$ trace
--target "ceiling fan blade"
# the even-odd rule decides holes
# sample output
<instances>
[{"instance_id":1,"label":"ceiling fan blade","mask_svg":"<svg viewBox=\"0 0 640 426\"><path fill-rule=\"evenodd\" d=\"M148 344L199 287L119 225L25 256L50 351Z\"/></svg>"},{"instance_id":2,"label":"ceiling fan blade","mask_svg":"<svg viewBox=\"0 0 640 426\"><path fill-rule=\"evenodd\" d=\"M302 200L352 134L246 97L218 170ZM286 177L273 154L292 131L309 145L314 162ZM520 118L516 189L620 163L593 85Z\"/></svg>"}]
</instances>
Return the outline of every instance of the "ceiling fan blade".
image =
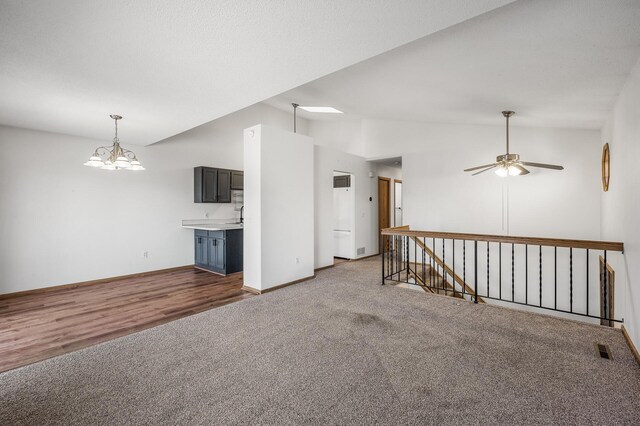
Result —
<instances>
[{"instance_id":1,"label":"ceiling fan blade","mask_svg":"<svg viewBox=\"0 0 640 426\"><path fill-rule=\"evenodd\" d=\"M562 166L539 163L528 162L522 161L521 163L528 166L533 167L544 168L556 170L562 170L565 168Z\"/></svg>"},{"instance_id":2,"label":"ceiling fan blade","mask_svg":"<svg viewBox=\"0 0 640 426\"><path fill-rule=\"evenodd\" d=\"M497 164L493 163L491 164L490 164L474 167L466 169L463 171L467 172L489 167L494 166Z\"/></svg>"},{"instance_id":3,"label":"ceiling fan blade","mask_svg":"<svg viewBox=\"0 0 640 426\"><path fill-rule=\"evenodd\" d=\"M490 167L484 169L472 174L472 176L474 176L482 173L495 168L499 165L495 164L494 165L490 165Z\"/></svg>"},{"instance_id":4,"label":"ceiling fan blade","mask_svg":"<svg viewBox=\"0 0 640 426\"><path fill-rule=\"evenodd\" d=\"M513 164L511 165L519 170L520 170L520 176L522 176L530 173L528 170L521 165L519 164Z\"/></svg>"}]
</instances>

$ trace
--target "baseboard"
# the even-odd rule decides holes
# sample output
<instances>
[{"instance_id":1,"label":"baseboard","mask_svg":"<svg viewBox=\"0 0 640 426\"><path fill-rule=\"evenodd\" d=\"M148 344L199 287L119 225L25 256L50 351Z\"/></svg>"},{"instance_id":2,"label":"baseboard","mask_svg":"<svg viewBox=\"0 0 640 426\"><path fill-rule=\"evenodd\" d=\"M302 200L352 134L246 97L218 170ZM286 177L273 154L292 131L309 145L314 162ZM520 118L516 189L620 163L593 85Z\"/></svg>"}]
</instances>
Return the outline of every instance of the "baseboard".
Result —
<instances>
[{"instance_id":1,"label":"baseboard","mask_svg":"<svg viewBox=\"0 0 640 426\"><path fill-rule=\"evenodd\" d=\"M332 268L336 265L332 264L330 265L329 265L322 267L314 269L314 272L316 272L327 269Z\"/></svg>"},{"instance_id":2,"label":"baseboard","mask_svg":"<svg viewBox=\"0 0 640 426\"><path fill-rule=\"evenodd\" d=\"M59 285L22 291L10 293L0 294L0 300L4 300L16 297L53 292L63 290L67 290L109 282L124 279L142 277L158 274L190 269L194 269L195 265L185 265L182 266L144 272L126 275L112 277L94 280L82 282Z\"/></svg>"},{"instance_id":3,"label":"baseboard","mask_svg":"<svg viewBox=\"0 0 640 426\"><path fill-rule=\"evenodd\" d=\"M317 278L315 274L310 276L297 280L282 284L262 290L257 289L243 285L242 290L244 290L254 294L259 295L271 292L277 290L302 282Z\"/></svg>"},{"instance_id":4,"label":"baseboard","mask_svg":"<svg viewBox=\"0 0 640 426\"><path fill-rule=\"evenodd\" d=\"M374 255L370 255L354 259L349 260L351 261L358 261L368 259L373 257L380 256L380 254L372 254Z\"/></svg>"},{"instance_id":5,"label":"baseboard","mask_svg":"<svg viewBox=\"0 0 640 426\"><path fill-rule=\"evenodd\" d=\"M240 289L256 295L260 295L261 293L261 291L252 287L249 287L245 285L242 285L244 286Z\"/></svg>"},{"instance_id":6,"label":"baseboard","mask_svg":"<svg viewBox=\"0 0 640 426\"><path fill-rule=\"evenodd\" d=\"M621 330L626 340L628 345L636 360L639 365L640 365L640 353L634 344L624 326L625 325L621 325Z\"/></svg>"}]
</instances>

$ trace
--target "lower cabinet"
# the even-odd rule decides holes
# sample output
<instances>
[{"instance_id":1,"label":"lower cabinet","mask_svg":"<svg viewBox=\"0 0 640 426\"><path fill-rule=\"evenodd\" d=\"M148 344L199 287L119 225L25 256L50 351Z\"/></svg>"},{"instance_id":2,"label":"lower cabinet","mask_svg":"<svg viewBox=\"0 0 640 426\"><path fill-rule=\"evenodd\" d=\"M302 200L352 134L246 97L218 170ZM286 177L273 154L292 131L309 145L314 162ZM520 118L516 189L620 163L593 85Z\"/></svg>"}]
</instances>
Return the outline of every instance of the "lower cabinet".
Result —
<instances>
[{"instance_id":1,"label":"lower cabinet","mask_svg":"<svg viewBox=\"0 0 640 426\"><path fill-rule=\"evenodd\" d=\"M204 269L222 274L228 274L243 271L243 229L232 229L234 230L215 231L195 230L195 266L199 268Z\"/></svg>"}]
</instances>

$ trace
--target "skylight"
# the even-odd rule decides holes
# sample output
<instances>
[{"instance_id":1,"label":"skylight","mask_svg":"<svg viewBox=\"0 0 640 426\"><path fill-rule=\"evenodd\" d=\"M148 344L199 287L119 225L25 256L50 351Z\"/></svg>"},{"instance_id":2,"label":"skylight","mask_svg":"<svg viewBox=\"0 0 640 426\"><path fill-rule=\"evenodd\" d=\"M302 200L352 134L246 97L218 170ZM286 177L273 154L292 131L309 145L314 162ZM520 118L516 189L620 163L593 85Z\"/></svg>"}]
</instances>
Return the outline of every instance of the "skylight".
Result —
<instances>
[{"instance_id":1,"label":"skylight","mask_svg":"<svg viewBox=\"0 0 640 426\"><path fill-rule=\"evenodd\" d=\"M326 113L343 113L343 112L332 107L324 106L300 106L299 108L309 112Z\"/></svg>"}]
</instances>

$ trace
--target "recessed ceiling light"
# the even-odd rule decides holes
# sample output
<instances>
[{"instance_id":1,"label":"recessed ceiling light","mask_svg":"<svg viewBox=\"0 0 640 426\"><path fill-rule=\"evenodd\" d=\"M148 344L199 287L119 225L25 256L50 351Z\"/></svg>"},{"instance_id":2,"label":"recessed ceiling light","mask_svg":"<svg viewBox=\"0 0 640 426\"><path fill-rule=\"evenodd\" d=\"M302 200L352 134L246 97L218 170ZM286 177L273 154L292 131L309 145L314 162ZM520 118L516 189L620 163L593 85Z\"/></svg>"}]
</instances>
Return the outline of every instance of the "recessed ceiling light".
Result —
<instances>
[{"instance_id":1,"label":"recessed ceiling light","mask_svg":"<svg viewBox=\"0 0 640 426\"><path fill-rule=\"evenodd\" d=\"M322 106L300 106L299 108L309 112L326 113L344 113L332 107Z\"/></svg>"}]
</instances>

